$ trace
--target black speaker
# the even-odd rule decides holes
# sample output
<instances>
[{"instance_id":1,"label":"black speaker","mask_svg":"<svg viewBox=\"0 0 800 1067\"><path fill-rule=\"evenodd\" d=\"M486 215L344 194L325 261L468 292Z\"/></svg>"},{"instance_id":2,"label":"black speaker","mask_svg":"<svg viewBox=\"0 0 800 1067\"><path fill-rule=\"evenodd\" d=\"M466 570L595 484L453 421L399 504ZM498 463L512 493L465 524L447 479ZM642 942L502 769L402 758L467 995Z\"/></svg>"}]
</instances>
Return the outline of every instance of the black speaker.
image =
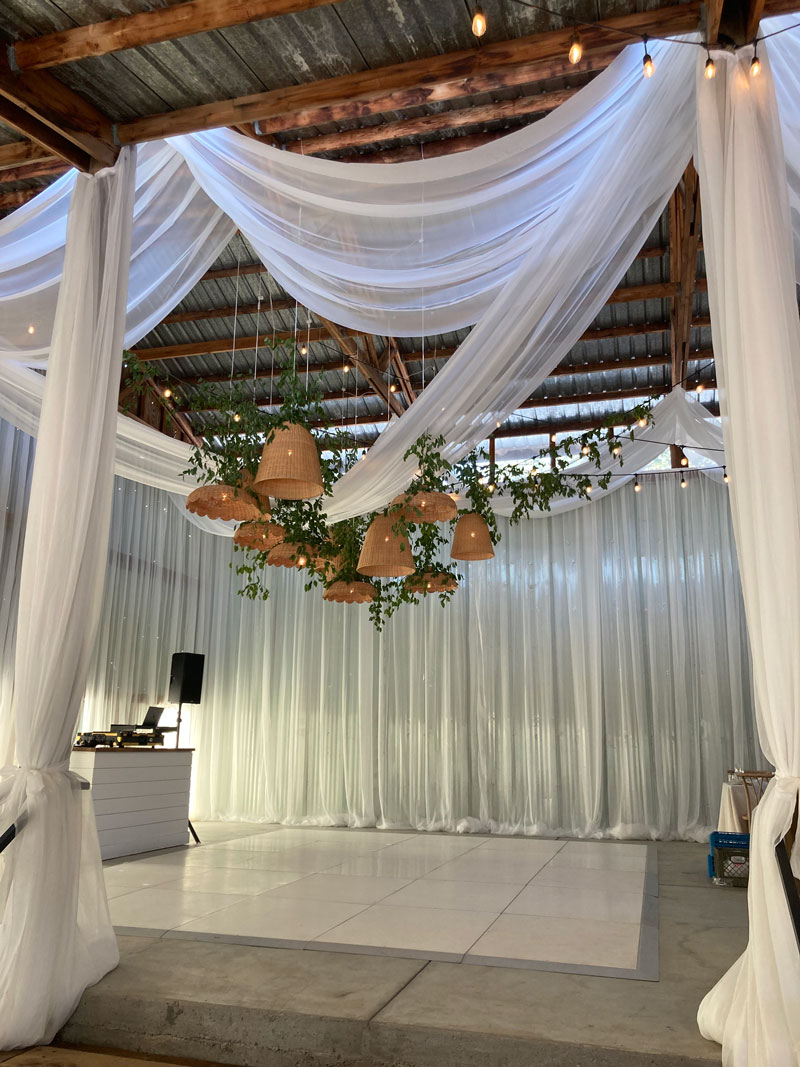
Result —
<instances>
[{"instance_id":1,"label":"black speaker","mask_svg":"<svg viewBox=\"0 0 800 1067\"><path fill-rule=\"evenodd\" d=\"M204 654L180 652L173 654L172 658L169 691L169 704L197 704L201 702L204 665Z\"/></svg>"}]
</instances>

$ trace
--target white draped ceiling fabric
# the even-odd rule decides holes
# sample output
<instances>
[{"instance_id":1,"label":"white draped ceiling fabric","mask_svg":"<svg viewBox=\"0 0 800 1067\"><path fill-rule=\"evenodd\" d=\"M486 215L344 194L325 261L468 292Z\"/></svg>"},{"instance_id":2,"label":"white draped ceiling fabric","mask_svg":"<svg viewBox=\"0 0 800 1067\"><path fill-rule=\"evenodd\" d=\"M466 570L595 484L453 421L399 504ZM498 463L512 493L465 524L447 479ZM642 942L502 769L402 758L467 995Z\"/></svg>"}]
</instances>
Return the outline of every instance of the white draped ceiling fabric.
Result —
<instances>
[{"instance_id":1,"label":"white draped ceiling fabric","mask_svg":"<svg viewBox=\"0 0 800 1067\"><path fill-rule=\"evenodd\" d=\"M111 507L115 426L131 239L135 153L125 148L113 169L76 177L71 197L63 278L57 302L22 557L11 714L4 723L3 749L15 748L15 766L5 767L0 784L3 826L23 820L24 826L4 857L0 889L0 1049L24 1047L50 1041L77 1004L84 989L117 965L119 956L107 904L95 824L89 796L68 768L75 728L83 697L101 606Z\"/></svg>"},{"instance_id":2,"label":"white draped ceiling fabric","mask_svg":"<svg viewBox=\"0 0 800 1067\"><path fill-rule=\"evenodd\" d=\"M713 335L728 462L732 473L731 504L750 638L759 733L762 748L777 772L756 812L750 841L751 869L748 893L750 941L744 954L705 999L698 1016L702 1033L722 1043L724 1063L792 1067L800 1061L800 951L774 851L796 817L800 787L800 542L800 324L794 280L789 201L783 166L784 153L772 78L749 78L749 55L719 56L720 73L715 83L706 82L698 66L698 160L703 208L703 228ZM800 847L794 848L793 867L800 878Z\"/></svg>"},{"instance_id":3,"label":"white draped ceiling fabric","mask_svg":"<svg viewBox=\"0 0 800 1067\"><path fill-rule=\"evenodd\" d=\"M750 96L739 83L741 58L712 89L726 95L716 136L704 86L695 88L696 50L683 43L653 42L656 76L642 80L640 48L630 48L561 109L501 142L457 156L387 167L337 163L281 153L224 130L191 135L138 149L127 320L118 337L133 345L186 293L239 225L269 268L300 301L345 325L383 333L417 335L475 324L467 339L414 405L338 484L326 507L331 521L383 506L411 477L402 453L424 430L445 435L451 459L483 440L551 370L590 323L646 238L693 152L699 105L704 212L712 217L712 316L730 420L725 440L743 473L735 506L738 545L757 671L762 742L780 769L756 835L751 948L734 979L715 993L706 1032L725 1039L728 1064L781 1064L796 1046L800 983L796 969L779 971L780 934L769 928L764 913L776 900L769 838L780 831L796 791L798 768L797 682L792 661L800 627L800 594L795 587L798 488L791 466L795 443L788 429L773 436L780 454L749 477L744 443L796 420L796 331L792 332L790 226L800 220L800 125L797 118L800 35L795 29L761 48L773 58ZM0 380L12 406L35 420L39 376L30 371L56 352L57 299L72 283L64 265L67 204L77 176L69 175L0 223ZM787 572L773 573L750 523L773 517ZM781 403L763 408L764 379L744 381L753 366L774 368ZM145 482L160 477L141 442L140 475ZM773 1014L759 1016L758 1003L774 994ZM733 983L737 992L726 1017L724 993ZM768 1029L777 1059L762 1051ZM126 459L136 469L136 445L130 442ZM21 598L21 612L29 611L32 592ZM769 29L790 25L786 19L767 23ZM729 235L752 234L748 244Z\"/></svg>"}]
</instances>

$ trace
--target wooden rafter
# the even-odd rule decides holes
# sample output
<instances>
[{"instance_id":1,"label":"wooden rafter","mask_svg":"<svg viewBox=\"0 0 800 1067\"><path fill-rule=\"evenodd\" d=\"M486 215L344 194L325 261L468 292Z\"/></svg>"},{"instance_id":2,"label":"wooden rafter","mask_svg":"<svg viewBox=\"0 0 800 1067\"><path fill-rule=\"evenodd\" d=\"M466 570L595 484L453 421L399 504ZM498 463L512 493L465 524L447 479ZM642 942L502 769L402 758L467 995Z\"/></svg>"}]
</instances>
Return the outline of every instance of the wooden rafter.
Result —
<instances>
[{"instance_id":1,"label":"wooden rafter","mask_svg":"<svg viewBox=\"0 0 800 1067\"><path fill-rule=\"evenodd\" d=\"M320 136L315 136L286 143L285 148L296 153L310 155L361 147L379 142L426 135L434 132L546 113L553 110L572 97L579 89L575 87L477 106L442 112L375 125L365 126Z\"/></svg>"},{"instance_id":2,"label":"wooden rafter","mask_svg":"<svg viewBox=\"0 0 800 1067\"><path fill-rule=\"evenodd\" d=\"M37 187L28 189L5 192L0 192L0 212L4 212L13 210L23 205L33 198L40 191Z\"/></svg>"},{"instance_id":3,"label":"wooden rafter","mask_svg":"<svg viewBox=\"0 0 800 1067\"><path fill-rule=\"evenodd\" d=\"M675 284L673 278L677 275L677 290L672 300L670 315L671 380L674 387L685 383L690 355L691 317L695 290L703 287L696 277L701 218L698 177L694 164L690 161L680 185L671 198L669 210L670 251L670 284Z\"/></svg>"},{"instance_id":4,"label":"wooden rafter","mask_svg":"<svg viewBox=\"0 0 800 1067\"><path fill-rule=\"evenodd\" d=\"M191 0L154 10L128 15L98 23L81 26L17 42L11 49L17 67L21 70L38 70L126 49L150 45L190 35L275 17L340 2L340 0Z\"/></svg>"},{"instance_id":5,"label":"wooden rafter","mask_svg":"<svg viewBox=\"0 0 800 1067\"><path fill-rule=\"evenodd\" d=\"M70 165L82 170L88 170L91 164L91 159L88 153L34 115L22 108L0 93L0 121L21 133L49 153L59 157Z\"/></svg>"},{"instance_id":6,"label":"wooden rafter","mask_svg":"<svg viewBox=\"0 0 800 1067\"><path fill-rule=\"evenodd\" d=\"M56 158L53 154L32 141L25 140L8 143L0 147L0 181L9 181L1 172L26 164L47 161Z\"/></svg>"},{"instance_id":7,"label":"wooden rafter","mask_svg":"<svg viewBox=\"0 0 800 1067\"><path fill-rule=\"evenodd\" d=\"M94 165L113 165L119 150L114 142L110 120L93 105L67 86L44 72L15 73L9 65L8 57L0 52L0 96L6 105L0 104L0 117L75 166L81 166L82 156L64 152L63 141L69 142L83 152L89 161L82 169L90 169ZM12 119L13 109L20 110L57 135L51 143L25 129Z\"/></svg>"},{"instance_id":8,"label":"wooden rafter","mask_svg":"<svg viewBox=\"0 0 800 1067\"><path fill-rule=\"evenodd\" d=\"M710 44L716 44L718 39L720 24L725 0L706 0L705 5L706 29L706 41Z\"/></svg>"},{"instance_id":9,"label":"wooden rafter","mask_svg":"<svg viewBox=\"0 0 800 1067\"><path fill-rule=\"evenodd\" d=\"M192 342L134 349L133 353L141 362L172 359L200 355L226 353L237 351L253 350L263 344L263 335L257 336L240 336L235 338L209 339ZM301 340L315 341L331 336L327 328L312 328L307 334L304 330ZM294 331L279 331L274 334L275 340L290 340L296 336Z\"/></svg>"},{"instance_id":10,"label":"wooden rafter","mask_svg":"<svg viewBox=\"0 0 800 1067\"><path fill-rule=\"evenodd\" d=\"M321 320L329 333L339 346L344 355L356 363L360 372L370 383L375 391L392 410L394 414L402 415L404 410L397 396L389 391L389 387L376 367L365 357L361 356L356 339L345 335L343 329L321 316Z\"/></svg>"},{"instance_id":11,"label":"wooden rafter","mask_svg":"<svg viewBox=\"0 0 800 1067\"><path fill-rule=\"evenodd\" d=\"M25 163L15 167L7 167L0 170L0 183L7 183L43 177L55 177L65 172L68 168L62 160L50 157L34 162Z\"/></svg>"},{"instance_id":12,"label":"wooden rafter","mask_svg":"<svg viewBox=\"0 0 800 1067\"><path fill-rule=\"evenodd\" d=\"M564 62L570 46L572 30L567 28L485 45L481 47L326 79L220 102L183 109L119 124L120 143L129 143L206 129L297 114L307 110L358 103L362 109L381 100L379 107L386 111L386 96L403 90L414 90L420 94L419 104L442 99L436 89L441 86L446 99L453 99L453 94L470 95L469 78L492 72L499 75L503 70L524 64ZM583 54L588 57L594 52L619 52L631 39L617 31L663 35L690 31L696 28L700 12L700 0L690 0L685 4L611 17L601 26L586 27L582 32ZM296 125L303 124L296 117L288 120Z\"/></svg>"},{"instance_id":13,"label":"wooden rafter","mask_svg":"<svg viewBox=\"0 0 800 1067\"><path fill-rule=\"evenodd\" d=\"M760 22L764 14L765 5L764 0L748 0L745 30L745 41L750 42L754 41L757 35Z\"/></svg>"}]
</instances>

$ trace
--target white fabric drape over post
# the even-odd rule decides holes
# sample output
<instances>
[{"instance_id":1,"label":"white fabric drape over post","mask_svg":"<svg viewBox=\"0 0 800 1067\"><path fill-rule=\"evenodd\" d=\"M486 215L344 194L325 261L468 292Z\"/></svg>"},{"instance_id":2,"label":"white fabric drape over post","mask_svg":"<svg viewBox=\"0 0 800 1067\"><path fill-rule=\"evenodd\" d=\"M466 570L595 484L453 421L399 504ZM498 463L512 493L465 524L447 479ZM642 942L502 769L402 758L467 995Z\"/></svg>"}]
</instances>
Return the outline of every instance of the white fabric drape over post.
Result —
<instances>
[{"instance_id":1,"label":"white fabric drape over post","mask_svg":"<svg viewBox=\"0 0 800 1067\"><path fill-rule=\"evenodd\" d=\"M720 73L714 82L703 79L701 56L697 81L699 157L705 252L727 461L732 474L731 505L751 647L760 743L777 772L754 817L748 897L750 929L748 949L702 1002L698 1018L702 1034L722 1043L725 1067L795 1067L800 1061L800 954L773 849L790 828L800 787L800 473L800 341L786 172L775 93L767 54L762 52L762 76L749 77L750 54L717 56Z\"/></svg>"},{"instance_id":2,"label":"white fabric drape over post","mask_svg":"<svg viewBox=\"0 0 800 1067\"><path fill-rule=\"evenodd\" d=\"M64 272L58 300L34 470L21 574L12 712L16 738L16 767L6 767L0 789L2 825L27 815L27 825L4 853L0 898L0 1048L7 1049L50 1041L72 1012L84 990L115 966L119 958L106 900L95 825L88 795L68 769L72 738L83 695L101 606L111 505L116 414L127 291L136 161L133 151L124 149L116 166L95 176L78 175L69 214Z\"/></svg>"}]
</instances>

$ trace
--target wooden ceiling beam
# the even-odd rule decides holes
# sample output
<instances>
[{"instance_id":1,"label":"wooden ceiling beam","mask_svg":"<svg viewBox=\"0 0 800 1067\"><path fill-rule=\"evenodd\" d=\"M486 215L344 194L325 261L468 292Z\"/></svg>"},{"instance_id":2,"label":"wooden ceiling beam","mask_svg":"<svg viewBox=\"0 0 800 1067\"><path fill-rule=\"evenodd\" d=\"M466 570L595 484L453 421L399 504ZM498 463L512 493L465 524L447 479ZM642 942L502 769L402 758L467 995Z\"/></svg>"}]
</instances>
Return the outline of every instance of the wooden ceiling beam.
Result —
<instances>
[{"instance_id":1,"label":"wooden ceiling beam","mask_svg":"<svg viewBox=\"0 0 800 1067\"><path fill-rule=\"evenodd\" d=\"M13 210L31 200L37 193L41 191L38 187L28 189L5 192L0 192L0 212L5 212Z\"/></svg>"},{"instance_id":2,"label":"wooden ceiling beam","mask_svg":"<svg viewBox=\"0 0 800 1067\"><path fill-rule=\"evenodd\" d=\"M234 338L210 339L200 341L134 349L133 353L140 362L151 362L157 360L167 360L199 355L218 354L250 350L263 346L265 334L256 336L242 336ZM330 335L324 327L310 330L309 340L319 340ZM283 341L292 339L296 336L294 331L281 331L274 334L275 340ZM306 338L301 337L300 341Z\"/></svg>"},{"instance_id":3,"label":"wooden ceiling beam","mask_svg":"<svg viewBox=\"0 0 800 1067\"><path fill-rule=\"evenodd\" d=\"M396 415L403 415L404 408L395 394L390 392L388 385L377 368L366 359L361 357L357 340L353 337L346 336L343 329L321 316L321 320L332 338L336 341L344 355L356 363L360 372L370 383L381 398Z\"/></svg>"},{"instance_id":4,"label":"wooden ceiling beam","mask_svg":"<svg viewBox=\"0 0 800 1067\"><path fill-rule=\"evenodd\" d=\"M52 127L41 121L38 117L14 103L0 93L0 121L6 124L32 140L47 152L60 158L70 165L85 171L91 167L91 158L88 152L79 147Z\"/></svg>"},{"instance_id":5,"label":"wooden ceiling beam","mask_svg":"<svg viewBox=\"0 0 800 1067\"><path fill-rule=\"evenodd\" d=\"M177 3L161 8L60 31L16 42L9 48L19 70L38 70L131 48L140 47L191 35L262 20L341 2L341 0L191 0L185 3Z\"/></svg>"},{"instance_id":6,"label":"wooden ceiling beam","mask_svg":"<svg viewBox=\"0 0 800 1067\"><path fill-rule=\"evenodd\" d=\"M764 14L765 5L764 0L748 0L745 30L745 42L753 42L757 36L760 22Z\"/></svg>"},{"instance_id":7,"label":"wooden ceiling beam","mask_svg":"<svg viewBox=\"0 0 800 1067\"><path fill-rule=\"evenodd\" d=\"M705 0L706 41L710 44L717 44L720 25L725 0Z\"/></svg>"},{"instance_id":8,"label":"wooden ceiling beam","mask_svg":"<svg viewBox=\"0 0 800 1067\"><path fill-rule=\"evenodd\" d=\"M0 97L52 130L61 138L76 146L89 157L89 166L82 169L111 165L115 162L120 148L114 144L111 121L88 101L49 74L41 72L17 73L11 69L7 55L0 51ZM58 150L54 143L45 145L73 165L79 165L74 159ZM40 143L45 143L38 137L28 134ZM5 117L0 110L0 119Z\"/></svg>"},{"instance_id":9,"label":"wooden ceiling beam","mask_svg":"<svg viewBox=\"0 0 800 1067\"><path fill-rule=\"evenodd\" d=\"M320 136L315 136L288 142L283 146L286 150L299 154L316 155L326 152L336 152L407 137L417 137L440 131L546 113L553 110L572 97L578 90L578 86L484 105L437 113L375 125L371 125Z\"/></svg>"},{"instance_id":10,"label":"wooden ceiling beam","mask_svg":"<svg viewBox=\"0 0 800 1067\"><path fill-rule=\"evenodd\" d=\"M172 312L163 319L161 324L168 324L210 320L233 317L237 315L252 315L263 314L273 311L293 310L296 305L296 301L292 299L273 299L271 302L267 299L262 298L261 304L255 303L240 304L236 307L232 306Z\"/></svg>"},{"instance_id":11,"label":"wooden ceiling beam","mask_svg":"<svg viewBox=\"0 0 800 1067\"><path fill-rule=\"evenodd\" d=\"M53 153L48 151L40 145L29 140L24 140L8 143L0 146L0 181L9 180L2 177L2 172L8 169L12 169L24 164L48 161L57 158Z\"/></svg>"},{"instance_id":12,"label":"wooden ceiling beam","mask_svg":"<svg viewBox=\"0 0 800 1067\"><path fill-rule=\"evenodd\" d=\"M267 273L267 268L259 262L242 264L232 267L212 268L200 277L199 282L234 278L238 275L250 275L263 273Z\"/></svg>"},{"instance_id":13,"label":"wooden ceiling beam","mask_svg":"<svg viewBox=\"0 0 800 1067\"><path fill-rule=\"evenodd\" d=\"M561 29L381 68L373 69L218 102L201 105L121 123L118 129L120 142L124 144L246 122L268 120L291 115L290 123L298 125L297 115L309 110L358 103L362 114L379 100L385 111L387 95L404 90L416 91L419 104L439 100L437 86L446 86L445 97L451 99L455 90L464 96L471 95L470 79L525 64L566 62L573 29L568 26ZM692 31L697 27L700 14L700 0L689 0L688 3L610 17L603 25L584 26L581 31L584 54L587 58L594 52L618 52L630 42L630 33L658 36ZM260 124L260 132L274 133L273 128Z\"/></svg>"},{"instance_id":14,"label":"wooden ceiling beam","mask_svg":"<svg viewBox=\"0 0 800 1067\"><path fill-rule=\"evenodd\" d=\"M55 177L65 173L69 168L61 159L51 157L34 162L25 163L15 167L8 167L0 170L0 183L7 183L32 179L42 177Z\"/></svg>"},{"instance_id":15,"label":"wooden ceiling beam","mask_svg":"<svg viewBox=\"0 0 800 1067\"><path fill-rule=\"evenodd\" d=\"M668 356L612 360L580 365L560 365L551 372L543 384L554 379L575 374L617 372L622 369L645 369L662 368L670 366ZM522 406L547 407L622 398L620 397L648 390L649 386L638 386L616 391L599 391L577 395L561 394L544 397L533 397ZM334 402L353 399L362 400L386 397L381 392L352 388L330 391L322 395L322 402ZM158 379L158 387L162 390L168 386L174 393L190 383L190 379ZM343 370L349 364L338 364L311 365L309 369L312 374ZM178 410L189 412L216 410L213 404L199 407L189 399L178 405ZM704 362L714 360L713 349L694 352L691 359L696 362ZM231 380L224 376L194 380L194 384L216 382L224 384ZM256 375L257 379L277 377L281 370ZM410 394L407 398L409 405L417 397L407 376ZM702 379L704 387L716 388L715 378ZM350 363L361 368L361 361L353 356ZM252 381L254 376L250 375L233 381ZM274 406L280 404L280 396L276 395ZM653 388L664 390L659 385Z\"/></svg>"}]
</instances>

